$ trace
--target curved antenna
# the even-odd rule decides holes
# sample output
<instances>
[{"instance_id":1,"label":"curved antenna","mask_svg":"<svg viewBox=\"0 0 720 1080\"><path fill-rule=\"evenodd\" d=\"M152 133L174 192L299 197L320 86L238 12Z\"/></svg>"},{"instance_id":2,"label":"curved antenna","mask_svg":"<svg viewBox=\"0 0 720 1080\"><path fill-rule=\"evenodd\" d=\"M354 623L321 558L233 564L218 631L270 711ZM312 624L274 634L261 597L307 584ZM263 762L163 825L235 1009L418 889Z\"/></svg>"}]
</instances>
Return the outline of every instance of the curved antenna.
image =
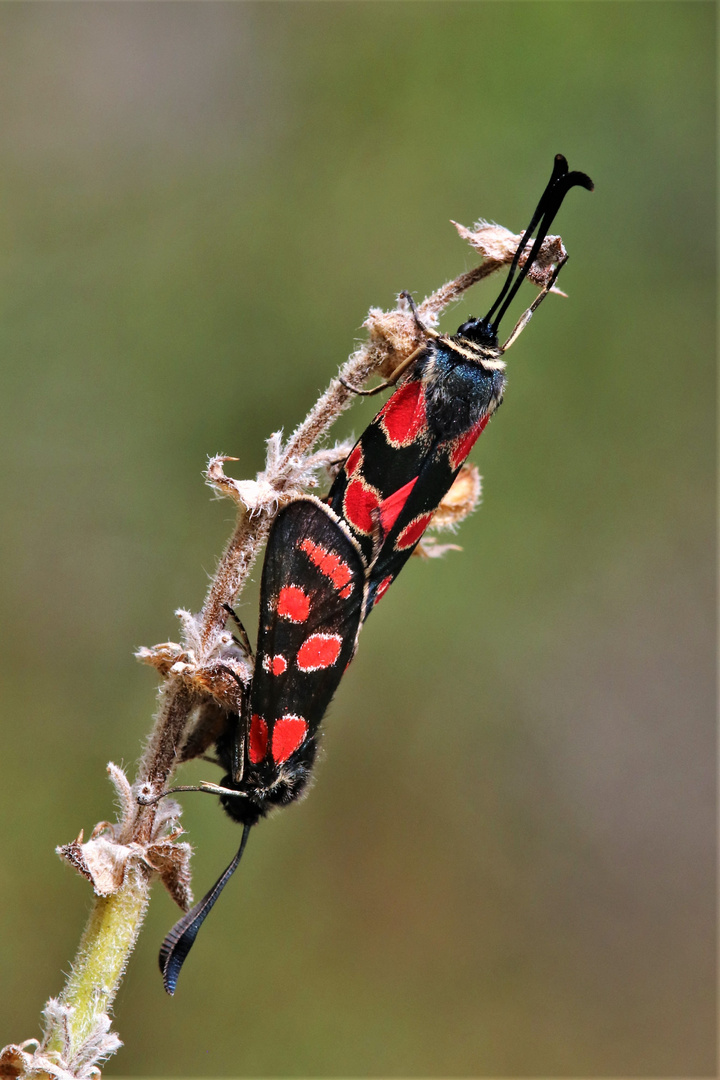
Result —
<instances>
[{"instance_id":1,"label":"curved antenna","mask_svg":"<svg viewBox=\"0 0 720 1080\"><path fill-rule=\"evenodd\" d=\"M520 258L528 244L535 229L541 219L550 192L557 181L562 175L566 175L568 171L567 161L562 154L555 155L551 177L540 199L529 224L523 233L522 238L516 250L506 279L500 293L495 302L485 317L484 321L489 322L493 313L505 297L514 277Z\"/></svg>"},{"instance_id":2,"label":"curved antenna","mask_svg":"<svg viewBox=\"0 0 720 1080\"><path fill-rule=\"evenodd\" d=\"M575 186L580 186L592 191L594 186L592 181L586 174L577 171L569 172L567 161L563 155L559 154L555 157L551 176L513 258L508 275L501 291L495 302L482 321L487 326L493 325L494 330L498 326L537 257L551 225L568 191ZM530 253L521 269L517 278L513 283L520 259L537 227L538 232ZM500 309L495 320L491 325L492 317L498 306Z\"/></svg>"},{"instance_id":3,"label":"curved antenna","mask_svg":"<svg viewBox=\"0 0 720 1080\"><path fill-rule=\"evenodd\" d=\"M236 869L242 857L252 825L245 823L240 846L233 860L205 896L185 915L178 921L165 938L159 953L159 964L165 989L170 996L174 994L181 968L194 942L200 927L214 905L223 889Z\"/></svg>"}]
</instances>

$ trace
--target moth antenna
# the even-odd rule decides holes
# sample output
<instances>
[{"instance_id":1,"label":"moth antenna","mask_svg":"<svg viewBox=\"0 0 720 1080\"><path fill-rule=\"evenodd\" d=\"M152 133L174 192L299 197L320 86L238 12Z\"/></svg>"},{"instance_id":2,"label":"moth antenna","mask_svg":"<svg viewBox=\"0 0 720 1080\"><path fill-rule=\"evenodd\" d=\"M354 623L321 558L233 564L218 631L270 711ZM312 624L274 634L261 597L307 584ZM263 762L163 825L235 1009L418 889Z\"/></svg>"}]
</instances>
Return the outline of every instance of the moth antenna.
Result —
<instances>
[{"instance_id":1,"label":"moth antenna","mask_svg":"<svg viewBox=\"0 0 720 1080\"><path fill-rule=\"evenodd\" d=\"M242 839L237 853L229 865L205 896L185 915L178 921L165 938L159 953L159 964L165 989L170 996L174 995L180 971L201 926L240 862L252 825L245 823Z\"/></svg>"},{"instance_id":2,"label":"moth antenna","mask_svg":"<svg viewBox=\"0 0 720 1080\"><path fill-rule=\"evenodd\" d=\"M241 696L244 696L246 689L245 683L243 682L233 669L226 665L223 664L219 666L235 680L239 687L241 691Z\"/></svg>"},{"instance_id":3,"label":"moth antenna","mask_svg":"<svg viewBox=\"0 0 720 1080\"><path fill-rule=\"evenodd\" d=\"M556 182L568 169L567 162L563 155L556 155L553 166L551 177L540 199L529 224L525 230L514 256L507 276L500 293L483 321L489 323L493 313L500 304L510 288L521 257L531 238L532 234L543 216L549 193Z\"/></svg>"},{"instance_id":4,"label":"moth antenna","mask_svg":"<svg viewBox=\"0 0 720 1080\"><path fill-rule=\"evenodd\" d=\"M593 181L584 173L577 171L569 172L567 161L563 155L558 154L555 158L551 177L541 197L528 226L516 251L503 287L495 302L482 321L488 327L497 328L537 257L551 225L568 191L575 186L581 186L590 191L594 189ZM536 227L538 231L530 253L519 273L517 279L513 281L521 257L529 243ZM494 312L500 307L495 322L491 322Z\"/></svg>"},{"instance_id":5,"label":"moth antenna","mask_svg":"<svg viewBox=\"0 0 720 1080\"><path fill-rule=\"evenodd\" d=\"M251 645L246 631L239 617L230 604L224 603L222 606L233 620L238 630L239 635L239 639L235 639L245 652L247 656L252 657L253 654Z\"/></svg>"},{"instance_id":6,"label":"moth antenna","mask_svg":"<svg viewBox=\"0 0 720 1080\"><path fill-rule=\"evenodd\" d=\"M425 326L420 317L418 308L411 293L404 289L399 295L398 299L404 299L409 306L415 323L418 330L427 338L436 338L440 336L438 332L431 328Z\"/></svg>"}]
</instances>

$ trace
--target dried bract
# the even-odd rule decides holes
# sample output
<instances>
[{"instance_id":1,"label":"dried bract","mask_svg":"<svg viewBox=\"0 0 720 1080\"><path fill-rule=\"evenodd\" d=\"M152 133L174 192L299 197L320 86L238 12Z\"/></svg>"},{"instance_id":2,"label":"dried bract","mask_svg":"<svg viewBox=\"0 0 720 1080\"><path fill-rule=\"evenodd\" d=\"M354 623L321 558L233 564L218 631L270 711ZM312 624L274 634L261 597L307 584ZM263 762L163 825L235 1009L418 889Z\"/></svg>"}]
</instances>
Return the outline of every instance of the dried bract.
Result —
<instances>
[{"instance_id":1,"label":"dried bract","mask_svg":"<svg viewBox=\"0 0 720 1080\"><path fill-rule=\"evenodd\" d=\"M481 479L477 466L471 463L465 462L458 473L452 485L440 502L430 522L428 529L433 530L454 529L477 508L481 500Z\"/></svg>"},{"instance_id":2,"label":"dried bract","mask_svg":"<svg viewBox=\"0 0 720 1080\"><path fill-rule=\"evenodd\" d=\"M452 220L460 236L486 259L496 263L498 267L511 263L518 247L523 238L523 234L513 234L507 228L480 219L471 230ZM527 275L527 279L542 289L546 286L554 268L567 254L560 236L548 235L545 239L535 260ZM529 245L519 259L519 266L523 267L527 261L531 249ZM561 290L554 287L550 291L565 296Z\"/></svg>"},{"instance_id":3,"label":"dried bract","mask_svg":"<svg viewBox=\"0 0 720 1080\"><path fill-rule=\"evenodd\" d=\"M150 871L156 872L173 898L185 911L192 901L189 865L191 846L186 843L177 843L184 830L175 827L182 810L177 802L166 799L156 813L150 840L145 844L131 838L136 806L131 786L122 770L110 762L108 772L121 802L121 814L117 823L100 822L93 830L90 840L84 843L82 830L77 839L56 849L59 855L91 882L96 895L109 896L117 892L124 884L128 873L135 867L143 872Z\"/></svg>"}]
</instances>

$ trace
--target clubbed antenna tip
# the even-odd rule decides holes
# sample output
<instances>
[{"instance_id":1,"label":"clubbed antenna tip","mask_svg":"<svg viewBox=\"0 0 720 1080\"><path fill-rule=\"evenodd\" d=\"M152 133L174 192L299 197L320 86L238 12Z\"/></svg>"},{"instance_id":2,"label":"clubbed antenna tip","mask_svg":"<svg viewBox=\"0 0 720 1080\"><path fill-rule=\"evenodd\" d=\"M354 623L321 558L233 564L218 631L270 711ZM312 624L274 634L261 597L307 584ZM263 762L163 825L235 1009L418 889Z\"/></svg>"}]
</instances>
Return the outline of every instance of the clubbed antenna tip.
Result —
<instances>
[{"instance_id":1,"label":"clubbed antenna tip","mask_svg":"<svg viewBox=\"0 0 720 1080\"><path fill-rule=\"evenodd\" d=\"M514 256L509 272L499 296L483 320L483 324L496 330L515 296L521 284L539 253L541 247L568 191L575 186L580 186L590 191L594 190L593 182L587 174L579 171L569 171L567 160L562 154L556 154L554 161L552 174ZM513 280L521 257L528 245L536 228L538 232L529 255L514 284ZM494 320L492 315L500 308Z\"/></svg>"},{"instance_id":2,"label":"clubbed antenna tip","mask_svg":"<svg viewBox=\"0 0 720 1080\"><path fill-rule=\"evenodd\" d=\"M159 953L159 964L165 989L170 996L174 995L180 971L201 926L237 867L242 857L252 825L245 824L240 846L234 858L209 891L185 916L178 921L165 938Z\"/></svg>"}]
</instances>

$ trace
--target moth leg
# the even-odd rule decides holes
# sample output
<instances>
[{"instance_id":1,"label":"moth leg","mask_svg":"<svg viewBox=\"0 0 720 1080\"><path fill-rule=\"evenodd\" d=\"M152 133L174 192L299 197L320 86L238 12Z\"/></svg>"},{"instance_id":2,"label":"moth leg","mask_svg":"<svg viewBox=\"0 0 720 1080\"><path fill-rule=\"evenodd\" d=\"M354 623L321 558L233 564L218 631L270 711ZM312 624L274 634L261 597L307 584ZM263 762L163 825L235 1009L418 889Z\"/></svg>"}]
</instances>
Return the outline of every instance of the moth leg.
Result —
<instances>
[{"instance_id":1,"label":"moth leg","mask_svg":"<svg viewBox=\"0 0 720 1080\"><path fill-rule=\"evenodd\" d=\"M406 300L411 310L417 328L426 336L430 338L439 338L441 335L436 331L426 326L420 318L417 306L412 296L409 291L404 290L399 294L399 298Z\"/></svg>"},{"instance_id":2,"label":"moth leg","mask_svg":"<svg viewBox=\"0 0 720 1080\"><path fill-rule=\"evenodd\" d=\"M551 290L561 270L570 256L566 256L558 262L549 281L535 299L531 305L523 314L518 321L507 340L501 348L501 353L503 353L512 346L527 325L535 311Z\"/></svg>"},{"instance_id":3,"label":"moth leg","mask_svg":"<svg viewBox=\"0 0 720 1080\"><path fill-rule=\"evenodd\" d=\"M252 658L253 654L249 639L246 631L235 610L228 604L223 604L222 606L233 620L236 625L239 635L239 639L233 635L234 639L247 656Z\"/></svg>"},{"instance_id":4,"label":"moth leg","mask_svg":"<svg viewBox=\"0 0 720 1080\"><path fill-rule=\"evenodd\" d=\"M338 377L340 383L347 389L359 396L373 396L389 388L393 387L409 367L425 349L425 344L419 346L397 366L390 378L370 390L361 390L347 383L342 377Z\"/></svg>"},{"instance_id":5,"label":"moth leg","mask_svg":"<svg viewBox=\"0 0 720 1080\"><path fill-rule=\"evenodd\" d=\"M391 384L387 382L383 383L370 390L363 390L359 389L345 381L341 376L338 376L339 383L346 389L358 396L373 396L385 389Z\"/></svg>"}]
</instances>

